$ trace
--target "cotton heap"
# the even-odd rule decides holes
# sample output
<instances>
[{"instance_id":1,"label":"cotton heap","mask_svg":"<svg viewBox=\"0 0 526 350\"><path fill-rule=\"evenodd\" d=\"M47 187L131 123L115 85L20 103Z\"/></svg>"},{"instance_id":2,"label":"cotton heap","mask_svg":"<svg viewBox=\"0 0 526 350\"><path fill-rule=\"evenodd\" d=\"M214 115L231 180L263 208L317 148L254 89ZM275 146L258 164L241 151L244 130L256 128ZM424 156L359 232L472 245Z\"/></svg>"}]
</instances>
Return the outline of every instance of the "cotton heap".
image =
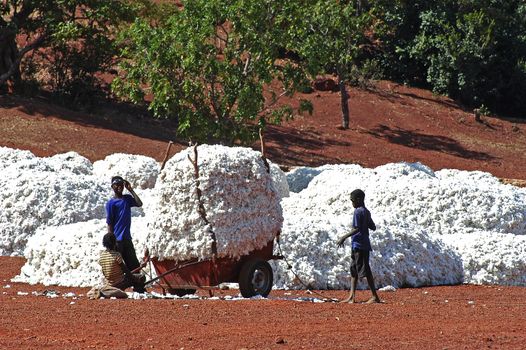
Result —
<instances>
[{"instance_id":1,"label":"cotton heap","mask_svg":"<svg viewBox=\"0 0 526 350\"><path fill-rule=\"evenodd\" d=\"M0 178L0 255L21 255L24 249L28 238L32 236L37 229L41 227L66 224L104 217L104 201L108 194L108 190L99 179L92 175L92 166L90 161L74 152L67 153L45 158L36 157L31 152L0 148L0 168L3 174Z\"/></svg>"},{"instance_id":2,"label":"cotton heap","mask_svg":"<svg viewBox=\"0 0 526 350\"><path fill-rule=\"evenodd\" d=\"M93 171L95 175L108 181L110 180L112 176L118 175L129 181L133 188L138 189L149 189L154 188L160 167L155 159L141 155L132 155L120 153L116 153L107 156L104 160L100 160L93 163Z\"/></svg>"},{"instance_id":3,"label":"cotton heap","mask_svg":"<svg viewBox=\"0 0 526 350\"><path fill-rule=\"evenodd\" d=\"M25 251L26 264L22 267L20 275L16 276L13 281L33 284L40 283L47 285L58 285L74 287L87 287L103 284L102 273L98 260L101 252L104 248L101 243L103 236L107 231L105 220L96 219L88 221L59 226L49 226L38 229L28 242ZM143 236L146 231L146 217L133 217L133 241L140 259L144 250Z\"/></svg>"},{"instance_id":4,"label":"cotton heap","mask_svg":"<svg viewBox=\"0 0 526 350\"><path fill-rule=\"evenodd\" d=\"M280 195L275 188L271 177L259 153L248 148L202 145L197 148L198 183L208 224L198 211L199 205L195 167L190 159L195 160L194 148L191 147L178 153L169 160L159 176L155 189L157 201L154 206L149 227L148 242L151 254L161 260L170 259L181 261L193 258L206 259L212 257L212 232L215 233L218 257L238 258L267 245L281 229L283 217L280 201Z\"/></svg>"},{"instance_id":5,"label":"cotton heap","mask_svg":"<svg viewBox=\"0 0 526 350\"><path fill-rule=\"evenodd\" d=\"M350 240L339 250L335 241L350 230L353 210L349 195L357 187L366 192L365 204L370 211L378 229L370 232L372 247L371 264L377 286L416 286L466 283L526 286L526 189L504 184L490 174L477 171L444 170L434 171L420 163L393 163L370 169L355 165L326 165L316 168L298 168L286 174L288 185L284 182L284 174L272 164L270 176L258 153L248 149L201 145L198 149L199 186L209 227L199 215L194 167L187 157L194 158L193 147L176 155L168 162L154 189L136 190L145 206L132 209L132 235L139 259L147 246L154 256L182 260L195 257L203 259L211 256L211 230L216 233L219 255L237 257L267 244L281 228L281 249L293 269L278 261L274 263L274 281L277 288L305 288L296 275L311 288L330 289L349 288ZM23 250L27 261L16 281L71 286L92 286L101 278L97 258L102 248L101 239L106 230L104 204L113 194L106 175L97 176L89 160L73 152L40 159L29 152L0 147L0 255L19 255ZM148 172L141 172L145 163L133 161L136 157L121 155L119 165L139 175L133 181L141 182L143 177L155 179L156 163ZM289 185L292 193L287 197Z\"/></svg>"},{"instance_id":6,"label":"cotton heap","mask_svg":"<svg viewBox=\"0 0 526 350\"><path fill-rule=\"evenodd\" d=\"M372 169L363 168L357 165L336 165L317 168L299 168L287 174L291 190L298 192L282 200L285 219L281 236L283 252L303 282L314 288L349 288L350 241L343 249L337 249L336 240L350 230L353 210L349 195L356 187L366 192L365 204L370 211L378 229L370 234L373 251L371 264L378 286L392 285L396 287L467 283L485 283L509 285L525 285L526 281L526 190L500 183L492 174L475 171L443 170L435 172L420 163L391 163ZM287 288L304 288L302 284L284 264L275 264L277 286Z\"/></svg>"}]
</instances>

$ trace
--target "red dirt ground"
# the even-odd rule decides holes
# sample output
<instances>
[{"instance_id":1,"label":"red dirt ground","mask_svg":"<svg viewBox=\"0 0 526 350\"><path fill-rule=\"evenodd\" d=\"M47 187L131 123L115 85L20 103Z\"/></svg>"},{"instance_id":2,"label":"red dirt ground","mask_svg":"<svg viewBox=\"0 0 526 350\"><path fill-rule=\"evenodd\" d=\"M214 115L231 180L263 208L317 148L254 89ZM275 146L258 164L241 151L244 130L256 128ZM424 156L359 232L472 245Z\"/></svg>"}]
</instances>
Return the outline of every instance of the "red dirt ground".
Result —
<instances>
[{"instance_id":1,"label":"red dirt ground","mask_svg":"<svg viewBox=\"0 0 526 350\"><path fill-rule=\"evenodd\" d=\"M297 302L294 297L313 297L304 291L273 291L270 297L284 299L235 301L217 300L89 300L85 297L86 289L11 283L10 279L19 273L24 258L0 257L0 301L2 316L0 323L0 349L322 349L523 349L526 341L525 287L455 286L408 289L379 293L385 303L376 305ZM319 92L299 96L312 100L315 108L313 116L300 116L280 127L272 127L266 135L269 159L284 166L354 163L369 167L397 161L421 162L436 170L446 168L488 171L501 178L518 179L518 185L526 181L526 120L506 120L486 116L481 124L474 120L472 113L464 110L447 98L435 96L429 92L381 81L373 90L350 89L351 129L340 131L339 93ZM173 137L173 128L169 123L153 121L107 106L101 106L97 114L74 112L39 99L28 100L16 97L0 96L0 146L32 150L39 157L73 150L94 161L116 152L143 154L162 160L168 140L176 141L174 151L186 146ZM77 299L61 297L54 299L31 294L47 290L84 294ZM343 291L324 291L323 296L341 298L347 294ZM215 295L237 294L237 290L227 291L217 290ZM368 291L359 291L359 300L369 299Z\"/></svg>"},{"instance_id":2,"label":"red dirt ground","mask_svg":"<svg viewBox=\"0 0 526 350\"><path fill-rule=\"evenodd\" d=\"M385 303L374 305L300 302L292 299L313 296L303 291L291 291L289 296L283 291L271 291L271 300L245 300L235 301L202 299L198 300L89 300L84 296L88 289L36 286L8 282L20 271L24 258L0 257L0 305L2 312L0 323L0 348L5 349L484 349L523 349L526 340L525 289L517 287L480 286L431 287L378 293ZM52 289L61 293L74 292L79 299L61 296L55 299L34 295ZM327 297L342 298L347 294L343 291L323 291ZM358 291L358 300L368 300L368 291ZM215 291L216 297L238 292L233 291Z\"/></svg>"}]
</instances>

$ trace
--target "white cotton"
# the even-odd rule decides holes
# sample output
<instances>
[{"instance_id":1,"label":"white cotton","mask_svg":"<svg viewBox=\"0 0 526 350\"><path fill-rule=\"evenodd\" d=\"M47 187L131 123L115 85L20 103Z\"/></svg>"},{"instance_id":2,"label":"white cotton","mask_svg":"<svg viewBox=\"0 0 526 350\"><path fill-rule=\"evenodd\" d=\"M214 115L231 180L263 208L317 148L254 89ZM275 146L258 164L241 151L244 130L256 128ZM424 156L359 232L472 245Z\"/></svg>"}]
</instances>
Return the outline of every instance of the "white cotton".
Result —
<instances>
[{"instance_id":1,"label":"white cotton","mask_svg":"<svg viewBox=\"0 0 526 350\"><path fill-rule=\"evenodd\" d=\"M58 285L70 287L88 287L103 284L103 277L99 262L100 253L104 250L102 239L107 230L105 220L96 219L85 222L59 226L52 226L40 229L29 239L24 255L27 260L20 273L11 281L34 284L39 283L46 285ZM132 236L138 259L142 258L145 246L143 245L147 222L144 217L133 217L132 222Z\"/></svg>"},{"instance_id":2,"label":"white cotton","mask_svg":"<svg viewBox=\"0 0 526 350\"><path fill-rule=\"evenodd\" d=\"M204 145L197 147L198 155L199 187L202 193L201 200L205 210L207 223L198 211L199 205L194 167L189 158L195 159L194 148L191 147L176 154L167 162L157 181L155 189L158 201L154 206L151 218L148 240L151 245L151 254L161 259L187 260L193 258L205 259L212 257L212 232L216 234L217 256L238 258L252 251L266 246L280 230L283 219L279 196L259 152L247 148Z\"/></svg>"},{"instance_id":3,"label":"white cotton","mask_svg":"<svg viewBox=\"0 0 526 350\"><path fill-rule=\"evenodd\" d=\"M53 156L45 159L46 161L51 167L55 172L60 172L67 171L79 175L93 175L93 166L91 162L86 158L82 156L75 152L66 152L68 153L58 154Z\"/></svg>"},{"instance_id":4,"label":"white cotton","mask_svg":"<svg viewBox=\"0 0 526 350\"><path fill-rule=\"evenodd\" d=\"M259 153L250 149L203 145L198 147L199 182L208 225L198 212L195 171L187 156L194 157L193 148L186 149L170 159L159 175L156 161L131 155L109 157L108 173L74 152L41 158L31 153L0 146L0 255L25 255L27 261L16 281L73 286L90 286L100 282L101 274L98 262L102 237L106 230L104 205L113 194L108 182L118 165L131 172L120 174L129 178L144 204L143 208L132 208L132 235L139 259L145 247L159 259L207 259L211 257L211 231L216 233L219 256L239 258L268 244L281 229L281 248L292 269L283 261L273 261L275 287L337 289L350 288L350 238L340 250L336 246L337 239L350 230L353 211L350 194L356 187L366 191L365 204L378 228L370 233L372 248L370 262L378 289L389 285L393 288L466 283L526 286L526 189L504 184L490 174L477 171L444 170L434 171L419 163L392 163L373 168L338 164L312 168L302 167L285 174L271 161L269 175ZM367 288L365 281L361 281L359 288Z\"/></svg>"},{"instance_id":5,"label":"white cotton","mask_svg":"<svg viewBox=\"0 0 526 350\"><path fill-rule=\"evenodd\" d=\"M272 264L277 272L275 284L278 288L291 289L303 289L307 286L316 289L350 289L351 244L349 239L344 248L337 248L336 240L352 229L350 225L343 222L338 223L338 217L314 220L305 218L302 220L285 216L285 220L281 240L282 253L286 256L287 261ZM410 286L415 287L429 285L458 284L463 282L462 263L461 258L439 239L430 237L428 233L416 227L390 227L387 223L381 222L377 224L377 231L371 232L371 244L374 251L371 254L370 262L377 285L381 286L392 285L397 288ZM292 270L288 269L287 262L292 265Z\"/></svg>"},{"instance_id":6,"label":"white cotton","mask_svg":"<svg viewBox=\"0 0 526 350\"><path fill-rule=\"evenodd\" d=\"M116 153L107 156L105 159L94 162L93 166L93 170L96 175L101 178L109 184L113 176L120 176L129 181L134 189L150 189L154 187L160 170L160 164L153 158L141 155L133 155L120 153Z\"/></svg>"},{"instance_id":7,"label":"white cotton","mask_svg":"<svg viewBox=\"0 0 526 350\"><path fill-rule=\"evenodd\" d=\"M288 197L290 194L289 186L287 181L287 177L285 173L278 165L268 161L270 168L270 173L274 187L277 192L281 198Z\"/></svg>"},{"instance_id":8,"label":"white cotton","mask_svg":"<svg viewBox=\"0 0 526 350\"><path fill-rule=\"evenodd\" d=\"M500 253L512 258L494 265L488 277L485 261L496 245L488 240L482 241L482 247L458 248L464 237L474 232L485 232L489 236L506 234L508 238L520 241L526 233L526 190L502 184L489 173L452 170L433 171L420 163L393 163L370 169L354 165L328 165L318 168L300 168L287 175L292 193L290 197L283 199L284 224L281 236L283 250L295 264L294 270L300 278L295 277L284 263L275 264L278 286L284 288L302 288L301 282L317 288L340 288L349 286L350 238L344 250L337 251L335 241L349 229L354 209L350 200L350 193L358 187L366 192L365 203L377 225L379 230L370 232L372 246L371 265L378 285L411 286L464 283L481 283L524 284L518 276L524 276L526 259L521 245L499 244L505 251ZM306 173L306 179L297 176L302 172ZM465 272L466 266L472 267Z\"/></svg>"},{"instance_id":9,"label":"white cotton","mask_svg":"<svg viewBox=\"0 0 526 350\"><path fill-rule=\"evenodd\" d=\"M290 191L296 193L300 192L307 187L312 179L321 173L326 170L336 169L339 165L325 165L320 167L315 168L311 167L296 167L286 174L287 179ZM356 165L357 168L361 166Z\"/></svg>"},{"instance_id":10,"label":"white cotton","mask_svg":"<svg viewBox=\"0 0 526 350\"><path fill-rule=\"evenodd\" d=\"M464 275L464 282L472 284L488 284L526 286L526 235L517 235L506 233L500 233L480 231L468 234L460 234L452 236L451 243L456 252L462 259Z\"/></svg>"},{"instance_id":11,"label":"white cotton","mask_svg":"<svg viewBox=\"0 0 526 350\"><path fill-rule=\"evenodd\" d=\"M46 158L35 157L26 152L14 151L12 156L4 149L0 153L1 157L0 164L4 164L0 180L0 255L21 255L28 239L39 227L52 226L84 221L105 216L104 203L110 194L108 190L95 176L91 175L91 163L84 158L73 152Z\"/></svg>"}]
</instances>

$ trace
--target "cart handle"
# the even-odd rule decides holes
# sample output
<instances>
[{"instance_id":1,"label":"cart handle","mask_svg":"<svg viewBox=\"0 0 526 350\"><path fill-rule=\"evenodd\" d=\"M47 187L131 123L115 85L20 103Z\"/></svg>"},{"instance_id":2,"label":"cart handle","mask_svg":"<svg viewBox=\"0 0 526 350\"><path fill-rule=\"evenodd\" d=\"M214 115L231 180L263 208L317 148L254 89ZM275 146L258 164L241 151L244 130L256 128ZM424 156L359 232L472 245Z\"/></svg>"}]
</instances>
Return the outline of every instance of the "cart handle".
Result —
<instances>
[{"instance_id":1,"label":"cart handle","mask_svg":"<svg viewBox=\"0 0 526 350\"><path fill-rule=\"evenodd\" d=\"M145 285L150 284L177 270L203 262L204 261L196 261L188 263L187 263L173 268L150 280L144 283Z\"/></svg>"}]
</instances>

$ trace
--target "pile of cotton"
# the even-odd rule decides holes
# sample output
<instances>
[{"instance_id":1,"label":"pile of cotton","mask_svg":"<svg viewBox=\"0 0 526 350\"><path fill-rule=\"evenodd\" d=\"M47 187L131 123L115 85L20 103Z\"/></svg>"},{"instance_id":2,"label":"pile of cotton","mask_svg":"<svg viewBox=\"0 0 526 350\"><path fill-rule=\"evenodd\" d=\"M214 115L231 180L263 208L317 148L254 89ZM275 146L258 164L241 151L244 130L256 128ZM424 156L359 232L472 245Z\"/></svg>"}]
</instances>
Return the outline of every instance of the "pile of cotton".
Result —
<instances>
[{"instance_id":1,"label":"pile of cotton","mask_svg":"<svg viewBox=\"0 0 526 350\"><path fill-rule=\"evenodd\" d=\"M75 152L71 152L43 158L37 157L29 151L17 150L4 147L0 147L0 168L5 174L10 175L17 174L24 171L43 172L66 172L78 175L92 175L93 166L89 160Z\"/></svg>"},{"instance_id":2,"label":"pile of cotton","mask_svg":"<svg viewBox=\"0 0 526 350\"><path fill-rule=\"evenodd\" d=\"M106 230L104 203L114 194L109 185L110 177L117 174L129 179L144 203L144 208L132 208L132 235L139 258L146 246L159 259L206 259L211 257L212 233L216 235L218 256L238 258L267 245L281 229L281 251L292 266L291 271L284 262L273 262L276 287L283 288L350 288L350 238L342 249L337 247L336 240L351 229L353 209L349 194L358 187L366 192L365 205L370 210L378 230L370 232L372 248L371 265L378 288L387 285L396 287L467 283L483 283L526 286L526 189L501 184L498 179L487 173L452 170L433 171L422 164L396 163L369 169L356 165L327 165L317 168L297 168L285 175L276 165L270 162L270 175L259 153L250 149L203 145L197 148L198 180L190 158L194 159L194 147L174 155L160 174L158 164L151 158L129 155L113 155L92 165L87 159L73 152L45 158L36 157L30 152L0 147L0 255L20 255L24 250L27 261L16 281L71 286L91 286L100 283L101 274L98 262L102 237ZM200 204L204 207L205 219L197 212ZM197 187L201 190L201 202L197 196Z\"/></svg>"},{"instance_id":3,"label":"pile of cotton","mask_svg":"<svg viewBox=\"0 0 526 350\"><path fill-rule=\"evenodd\" d=\"M205 259L212 257L212 231L216 235L218 257L237 258L267 245L281 229L283 219L279 195L259 153L248 148L202 145L197 148L197 161L200 181L196 182L194 165L188 158L195 160L194 148L189 148L178 153L169 160L158 178L156 186L157 202L154 206L149 229L148 241L151 245L150 253L162 260L167 259L185 260L193 258ZM208 223L198 213L199 204L197 186L201 191L201 199Z\"/></svg>"},{"instance_id":4,"label":"pile of cotton","mask_svg":"<svg viewBox=\"0 0 526 350\"><path fill-rule=\"evenodd\" d=\"M292 219L286 215L280 244L287 261L273 264L276 271L276 288L295 289L311 288L318 289L350 289L350 275L351 249L350 238L344 248L337 248L336 240L352 229L350 223L339 222L337 217L321 219L321 218L302 220ZM374 251L370 260L377 286L414 286L452 284L462 283L463 279L462 262L459 255L454 252L439 239L430 237L428 233L416 227L392 227L380 221L377 231L370 233ZM291 264L292 269L288 269L287 263Z\"/></svg>"},{"instance_id":5,"label":"pile of cotton","mask_svg":"<svg viewBox=\"0 0 526 350\"><path fill-rule=\"evenodd\" d=\"M338 165L315 168L294 169L294 176L288 176L290 189L305 189L282 200L284 222L281 236L284 254L294 261L296 271L301 280L315 288L338 288L349 285L344 276L349 277L350 249L337 251L335 241L350 230L353 210L349 195L356 187L366 192L365 203L377 224L378 230L370 233L373 251L371 262L379 285L418 286L431 284L478 283L491 280L486 275L498 276L494 280L504 284L517 284L521 276L526 275L526 255L520 245L513 247L510 241L522 241L526 226L526 190L503 184L488 173L445 170L435 172L420 164L396 163L368 169L355 165ZM300 288L300 284L283 263L276 264L278 286ZM498 246L507 249L500 257L492 252L497 234L506 234ZM480 237L481 246L466 245L462 237L469 234ZM301 173L306 174L307 178L297 177Z\"/></svg>"},{"instance_id":6,"label":"pile of cotton","mask_svg":"<svg viewBox=\"0 0 526 350\"><path fill-rule=\"evenodd\" d=\"M307 167L296 167L286 174L288 185L289 183L289 191L296 193L300 192L307 187L311 180L325 170L334 169L335 165L326 165L317 168Z\"/></svg>"},{"instance_id":7,"label":"pile of cotton","mask_svg":"<svg viewBox=\"0 0 526 350\"><path fill-rule=\"evenodd\" d=\"M97 178L91 175L91 163L84 158L73 152L48 158L42 158L36 157L29 152L19 151L10 152L3 149L2 154L2 177L0 177L0 240L0 255L21 255L27 240L40 227L71 223L104 217L104 202L109 195L108 191Z\"/></svg>"},{"instance_id":8,"label":"pile of cotton","mask_svg":"<svg viewBox=\"0 0 526 350\"><path fill-rule=\"evenodd\" d=\"M52 171L57 172L70 172L77 175L93 175L93 166L91 162L86 158L82 156L75 152L66 152L68 153L58 154L53 156L46 159L47 164L51 167Z\"/></svg>"},{"instance_id":9,"label":"pile of cotton","mask_svg":"<svg viewBox=\"0 0 526 350\"><path fill-rule=\"evenodd\" d=\"M281 169L278 165L268 161L270 169L270 173L274 187L277 192L281 198L288 197L290 192L287 179L287 175Z\"/></svg>"},{"instance_id":10,"label":"pile of cotton","mask_svg":"<svg viewBox=\"0 0 526 350\"><path fill-rule=\"evenodd\" d=\"M87 287L99 285L103 282L102 272L98 260L103 249L102 238L107 231L105 220L96 219L90 221L58 226L51 226L38 229L34 236L29 240L24 254L27 260L20 273L13 281L35 284ZM136 251L140 258L144 249L144 234L146 230L147 220L143 217L133 217L132 234Z\"/></svg>"},{"instance_id":11,"label":"pile of cotton","mask_svg":"<svg viewBox=\"0 0 526 350\"><path fill-rule=\"evenodd\" d=\"M154 187L160 170L160 166L154 158L141 155L132 155L119 153L115 153L107 156L105 159L94 162L93 167L94 174L99 177L110 183L111 177L118 175L129 181L133 188L142 189L150 189Z\"/></svg>"},{"instance_id":12,"label":"pile of cotton","mask_svg":"<svg viewBox=\"0 0 526 350\"><path fill-rule=\"evenodd\" d=\"M21 169L23 168L22 163L26 164L37 158L34 154L29 151L23 150L13 149L6 147L0 147L0 170L3 170L15 166Z\"/></svg>"},{"instance_id":13,"label":"pile of cotton","mask_svg":"<svg viewBox=\"0 0 526 350\"><path fill-rule=\"evenodd\" d=\"M412 173L415 178L402 174L392 179L381 172L386 170L384 166L376 169L377 175L373 176L386 182L383 186L377 186L378 182L368 188L370 203L381 215L392 216L393 221L408 222L423 226L433 234L441 234L468 233L476 231L485 231L520 234L524 234L526 230L526 191L513 186L500 183L498 179L487 173L452 170L441 170L432 174L416 171ZM390 168L387 173L394 174Z\"/></svg>"},{"instance_id":14,"label":"pile of cotton","mask_svg":"<svg viewBox=\"0 0 526 350\"><path fill-rule=\"evenodd\" d=\"M507 285L526 286L526 235L518 235L507 233L485 232L473 232L475 233L453 235L450 240L456 252L462 258L465 281L476 284L490 284Z\"/></svg>"}]
</instances>

